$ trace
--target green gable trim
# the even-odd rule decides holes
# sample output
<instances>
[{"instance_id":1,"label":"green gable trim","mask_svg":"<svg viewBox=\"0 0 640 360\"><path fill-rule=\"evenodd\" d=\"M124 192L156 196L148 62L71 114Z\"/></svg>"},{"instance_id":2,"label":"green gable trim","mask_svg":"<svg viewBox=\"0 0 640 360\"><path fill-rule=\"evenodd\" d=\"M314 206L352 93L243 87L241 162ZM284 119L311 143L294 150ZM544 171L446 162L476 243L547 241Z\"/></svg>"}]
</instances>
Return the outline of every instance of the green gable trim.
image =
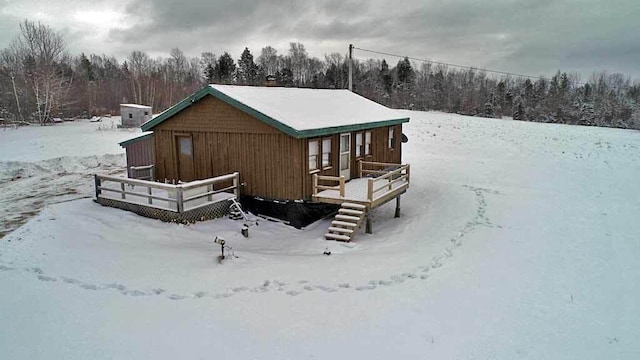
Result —
<instances>
[{"instance_id":1,"label":"green gable trim","mask_svg":"<svg viewBox=\"0 0 640 360\"><path fill-rule=\"evenodd\" d=\"M169 108L157 116L146 122L141 125L142 131L149 131L153 128L186 108L192 104L196 102L208 94L209 95L208 86L201 89L195 93L188 97L184 99L175 105Z\"/></svg>"},{"instance_id":2,"label":"green gable trim","mask_svg":"<svg viewBox=\"0 0 640 360\"><path fill-rule=\"evenodd\" d=\"M329 135L340 133L352 132L388 126L391 126L403 123L409 122L409 118L402 118L398 119L366 123L358 124L324 128L306 130L298 131L297 138L308 138Z\"/></svg>"},{"instance_id":3,"label":"green gable trim","mask_svg":"<svg viewBox=\"0 0 640 360\"><path fill-rule=\"evenodd\" d=\"M144 134L131 139L129 139L119 143L120 146L123 147L136 142L153 136L153 133L147 133L149 134Z\"/></svg>"},{"instance_id":4,"label":"green gable trim","mask_svg":"<svg viewBox=\"0 0 640 360\"><path fill-rule=\"evenodd\" d=\"M210 95L250 115L290 136L300 139L327 135L345 132L349 132L394 125L409 122L409 118L404 118L342 126L303 130L299 131L270 117L255 109L217 90L210 86L206 86L163 112L154 118L141 125L142 131L148 131L186 108L206 96Z\"/></svg>"}]
</instances>

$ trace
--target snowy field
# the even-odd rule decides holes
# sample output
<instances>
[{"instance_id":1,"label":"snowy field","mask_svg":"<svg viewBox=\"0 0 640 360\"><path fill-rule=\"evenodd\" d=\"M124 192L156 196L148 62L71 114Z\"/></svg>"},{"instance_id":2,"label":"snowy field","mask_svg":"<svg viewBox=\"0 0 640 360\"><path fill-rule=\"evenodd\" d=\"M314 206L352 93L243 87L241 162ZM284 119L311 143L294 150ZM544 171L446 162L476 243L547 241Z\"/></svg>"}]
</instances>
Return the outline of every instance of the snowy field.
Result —
<instances>
[{"instance_id":1,"label":"snowy field","mask_svg":"<svg viewBox=\"0 0 640 360\"><path fill-rule=\"evenodd\" d=\"M52 126L32 126L16 128L0 128L0 143L2 147L0 154L0 190L2 194L0 200L0 238L25 222L46 205L91 196L93 184L90 180L93 173L104 174L123 174L126 163L123 150L118 143L141 133L140 129L117 129L121 117L104 118L99 122L91 122L87 120L57 124Z\"/></svg>"},{"instance_id":2,"label":"snowy field","mask_svg":"<svg viewBox=\"0 0 640 360\"><path fill-rule=\"evenodd\" d=\"M322 220L301 231L267 220L250 229L250 239L240 236L241 222L221 219L185 226L164 223L93 203L90 198L52 202L65 187L76 189L75 197L91 197L93 172L124 173L124 159L116 143L134 134L113 130L90 130L94 124L70 124L49 129L32 128L0 132L3 147L0 185L3 215L35 210L13 198L28 191L44 210L0 240L0 359L131 359L135 358L304 359L636 359L640 357L640 223L640 132L476 118L429 112L407 112L412 121L404 127L410 141L403 148L403 161L411 164L412 184L402 203L402 217L394 220L392 203L374 212L374 235L359 233L349 245L322 240L330 220ZM237 257L218 264L214 236L224 237ZM74 147L66 142L69 133L87 133L93 138ZM64 185L56 183L56 165L63 164ZM7 181L21 167L26 175ZM40 148L36 140L46 136Z\"/></svg>"}]
</instances>

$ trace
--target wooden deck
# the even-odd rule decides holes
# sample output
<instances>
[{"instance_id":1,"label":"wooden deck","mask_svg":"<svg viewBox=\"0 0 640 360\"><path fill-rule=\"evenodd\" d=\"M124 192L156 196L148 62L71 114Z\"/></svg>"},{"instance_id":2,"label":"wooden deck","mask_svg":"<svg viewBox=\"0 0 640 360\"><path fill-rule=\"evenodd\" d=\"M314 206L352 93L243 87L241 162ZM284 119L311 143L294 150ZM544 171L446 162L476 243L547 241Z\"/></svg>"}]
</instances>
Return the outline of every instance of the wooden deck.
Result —
<instances>
[{"instance_id":1,"label":"wooden deck","mask_svg":"<svg viewBox=\"0 0 640 360\"><path fill-rule=\"evenodd\" d=\"M312 201L342 205L325 237L327 240L348 241L352 240L356 230L364 219L366 223L366 233L373 233L370 211L394 199L396 200L395 218L400 216L400 196L407 191L410 183L410 166L406 164L395 164L360 161L358 172L360 177L347 182L344 177L318 176L317 174L313 176L313 190Z\"/></svg>"},{"instance_id":2,"label":"wooden deck","mask_svg":"<svg viewBox=\"0 0 640 360\"><path fill-rule=\"evenodd\" d=\"M188 223L223 216L229 207L229 199L239 197L239 173L234 173L213 178L174 185L151 181L94 174L95 188L95 201L103 205L131 211L147 217L173 222L184 222Z\"/></svg>"},{"instance_id":3,"label":"wooden deck","mask_svg":"<svg viewBox=\"0 0 640 360\"><path fill-rule=\"evenodd\" d=\"M397 164L366 162L359 162L359 173L361 177L346 182L344 177L318 176L314 174L312 201L332 204L353 203L365 205L370 210L398 197L408 189L410 182L410 166L406 164Z\"/></svg>"}]
</instances>

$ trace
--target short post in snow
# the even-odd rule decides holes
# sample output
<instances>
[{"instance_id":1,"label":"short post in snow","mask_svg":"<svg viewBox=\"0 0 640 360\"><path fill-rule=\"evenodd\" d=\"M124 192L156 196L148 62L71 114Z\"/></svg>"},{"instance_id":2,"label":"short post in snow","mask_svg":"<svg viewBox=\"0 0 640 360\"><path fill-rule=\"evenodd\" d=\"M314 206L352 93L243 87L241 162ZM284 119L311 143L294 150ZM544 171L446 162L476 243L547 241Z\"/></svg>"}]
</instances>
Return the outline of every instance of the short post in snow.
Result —
<instances>
[{"instance_id":1,"label":"short post in snow","mask_svg":"<svg viewBox=\"0 0 640 360\"><path fill-rule=\"evenodd\" d=\"M395 213L394 217L397 218L401 217L400 216L401 206L401 195L398 195L396 198L396 206Z\"/></svg>"},{"instance_id":2,"label":"short post in snow","mask_svg":"<svg viewBox=\"0 0 640 360\"><path fill-rule=\"evenodd\" d=\"M371 212L369 211L367 211L365 216L366 218L366 223L365 232L368 234L372 234L372 227Z\"/></svg>"},{"instance_id":3,"label":"short post in snow","mask_svg":"<svg viewBox=\"0 0 640 360\"><path fill-rule=\"evenodd\" d=\"M101 185L101 181L96 173L95 175L94 173L94 178L95 192L96 200L98 200L101 194L101 188L100 190Z\"/></svg>"}]
</instances>

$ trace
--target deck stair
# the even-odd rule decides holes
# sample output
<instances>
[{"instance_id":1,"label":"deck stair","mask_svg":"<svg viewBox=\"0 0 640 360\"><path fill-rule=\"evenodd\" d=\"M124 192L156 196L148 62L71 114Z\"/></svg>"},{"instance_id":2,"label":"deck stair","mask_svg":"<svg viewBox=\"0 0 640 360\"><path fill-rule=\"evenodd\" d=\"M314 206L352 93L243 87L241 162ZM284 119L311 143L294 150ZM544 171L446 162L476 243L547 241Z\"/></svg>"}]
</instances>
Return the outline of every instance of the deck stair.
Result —
<instances>
[{"instance_id":1,"label":"deck stair","mask_svg":"<svg viewBox=\"0 0 640 360\"><path fill-rule=\"evenodd\" d=\"M344 202L342 203L337 215L325 235L325 239L330 240L334 240L348 242L352 240L355 233L364 219L367 206L355 203Z\"/></svg>"}]
</instances>

